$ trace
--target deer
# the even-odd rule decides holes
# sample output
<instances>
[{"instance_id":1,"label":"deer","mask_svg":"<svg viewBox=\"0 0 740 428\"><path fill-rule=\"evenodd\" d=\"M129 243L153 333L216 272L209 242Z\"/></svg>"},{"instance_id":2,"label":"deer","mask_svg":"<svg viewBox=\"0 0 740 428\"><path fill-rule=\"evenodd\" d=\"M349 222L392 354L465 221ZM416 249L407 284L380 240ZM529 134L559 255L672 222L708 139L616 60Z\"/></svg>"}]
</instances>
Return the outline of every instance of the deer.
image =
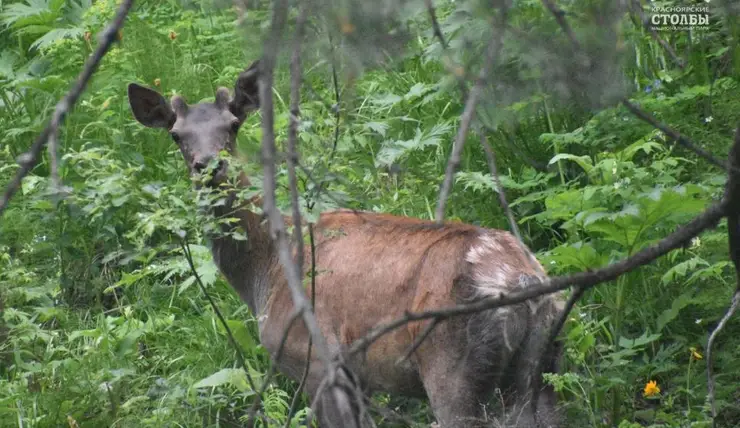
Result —
<instances>
[{"instance_id":1,"label":"deer","mask_svg":"<svg viewBox=\"0 0 740 428\"><path fill-rule=\"evenodd\" d=\"M447 307L522 289L534 279L546 279L545 270L528 249L508 231L489 229L459 222L442 223L390 214L342 209L321 213L315 225L315 316L327 343L337 355L375 326L413 312ZM427 324L416 321L383 336L369 346L364 354L346 357L363 393L384 392L428 400L437 425L446 428L497 426L528 428L561 426L556 391L540 381L543 372L558 373L563 344L558 340L547 355L540 351L564 306L563 295L554 293L513 305L447 319L439 323L420 344L415 344ZM284 342L281 359L274 359L294 308L288 285L264 217L246 204L231 199L225 204L211 207L209 215L235 217L248 238L245 242L227 235L210 238L212 256L220 271L258 321L259 340L281 373L299 382L303 374L309 345L309 333L303 323L295 323ZM237 134L246 117L260 107L258 86L261 65L258 59L237 76L232 96L229 89L221 86L215 92L215 101L189 105L177 94L168 101L156 91L131 82L126 93L133 116L144 127L166 129L178 147L191 175L199 177L208 171L210 179L204 186L217 187L226 180L229 163L218 155L222 150L234 155ZM321 427L351 426L335 416L321 399L314 401L326 369L313 352L305 385ZM505 407L498 425L486 421L486 405L492 401ZM537 406L529 406L531 387L539 384ZM309 274L311 250L304 255L304 275ZM237 186L247 186L251 183L242 170ZM418 346L412 354L406 355L413 345ZM492 399L497 391L502 399Z\"/></svg>"}]
</instances>

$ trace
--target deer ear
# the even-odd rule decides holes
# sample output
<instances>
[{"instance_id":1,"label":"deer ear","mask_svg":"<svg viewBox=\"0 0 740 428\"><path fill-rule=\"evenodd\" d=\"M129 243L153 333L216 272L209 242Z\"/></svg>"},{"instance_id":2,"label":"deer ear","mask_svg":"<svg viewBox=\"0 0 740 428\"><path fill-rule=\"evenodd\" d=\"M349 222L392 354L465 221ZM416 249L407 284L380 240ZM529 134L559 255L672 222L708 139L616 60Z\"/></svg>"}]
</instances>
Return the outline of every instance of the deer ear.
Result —
<instances>
[{"instance_id":1,"label":"deer ear","mask_svg":"<svg viewBox=\"0 0 740 428\"><path fill-rule=\"evenodd\" d=\"M128 97L130 106L134 116L138 122L147 127L170 129L176 120L176 116L169 104L160 94L155 91L131 82L128 87Z\"/></svg>"},{"instance_id":2,"label":"deer ear","mask_svg":"<svg viewBox=\"0 0 740 428\"><path fill-rule=\"evenodd\" d=\"M245 118L246 114L259 108L259 89L258 85L259 75L259 60L255 60L245 71L243 71L238 77L235 83L234 94L234 98L229 104L229 109L235 116L241 120Z\"/></svg>"}]
</instances>

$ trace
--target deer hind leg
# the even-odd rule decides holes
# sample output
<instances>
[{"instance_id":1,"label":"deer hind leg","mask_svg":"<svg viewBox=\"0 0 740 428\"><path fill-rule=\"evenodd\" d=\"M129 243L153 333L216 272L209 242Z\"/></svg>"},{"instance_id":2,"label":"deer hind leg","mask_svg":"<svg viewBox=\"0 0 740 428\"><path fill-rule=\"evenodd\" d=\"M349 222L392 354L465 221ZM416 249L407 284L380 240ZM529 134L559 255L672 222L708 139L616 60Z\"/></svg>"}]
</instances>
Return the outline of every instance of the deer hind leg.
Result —
<instances>
[{"instance_id":1,"label":"deer hind leg","mask_svg":"<svg viewBox=\"0 0 740 428\"><path fill-rule=\"evenodd\" d=\"M465 360L465 372L464 377L470 383L476 397L482 406L490 403L494 391L498 388L503 394L503 405L507 406L517 398L507 396L511 389L510 377L515 374L510 373L515 361L520 358L521 347L528 334L529 307L525 304L520 304L507 307L494 309L475 314L470 317L467 324L467 356ZM492 426L490 420L487 426Z\"/></svg>"},{"instance_id":2,"label":"deer hind leg","mask_svg":"<svg viewBox=\"0 0 740 428\"><path fill-rule=\"evenodd\" d=\"M485 401L485 389L480 388L470 370L468 362L468 340L466 336L466 321L460 318L456 318L440 323L437 328L419 348L415 354L418 361L419 373L436 420L441 428L476 428L486 426L484 407L480 404Z\"/></svg>"},{"instance_id":3,"label":"deer hind leg","mask_svg":"<svg viewBox=\"0 0 740 428\"><path fill-rule=\"evenodd\" d=\"M332 385L325 381L325 371L312 368L306 381L306 391L312 404L321 428L360 428L363 415L360 414L364 406L362 393L354 378L345 371L341 369L335 373L335 381Z\"/></svg>"}]
</instances>

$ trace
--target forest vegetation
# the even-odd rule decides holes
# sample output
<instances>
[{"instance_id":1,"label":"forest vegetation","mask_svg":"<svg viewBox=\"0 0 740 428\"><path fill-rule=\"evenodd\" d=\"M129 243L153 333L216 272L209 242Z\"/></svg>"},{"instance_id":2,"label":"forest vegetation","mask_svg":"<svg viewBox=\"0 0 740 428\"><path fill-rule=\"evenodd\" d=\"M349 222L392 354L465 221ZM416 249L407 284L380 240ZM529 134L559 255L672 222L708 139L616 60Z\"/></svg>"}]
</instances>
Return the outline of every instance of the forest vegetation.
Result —
<instances>
[{"instance_id":1,"label":"forest vegetation","mask_svg":"<svg viewBox=\"0 0 740 428\"><path fill-rule=\"evenodd\" d=\"M213 99L217 86L232 87L239 73L262 54L262 43L270 30L271 2L214 0L137 0L111 48L57 136L58 166L46 152L0 217L0 427L241 427L256 396L207 297L219 307L258 386L270 370L270 359L259 343L255 318L216 269L205 239L207 224L180 153L165 133L146 129L134 121L125 90L130 81L195 102ZM736 2L570 0L557 2L583 51L590 56L589 73L580 73L569 35L541 0L511 0L507 20L512 25L488 75L444 212L446 219L506 230L511 229L497 193L503 189L524 240L552 276L592 270L623 259L659 241L723 196L728 173L631 112L622 100L627 100L716 157L726 160L740 116L740 9ZM425 0L315 1L307 23L300 110L298 183L302 213L310 222L322 211L343 207L432 219L466 102L460 86L472 87L481 72L492 35L493 0L434 0L440 34L436 34ZM557 390L568 427L712 427L712 415L707 393L706 345L709 335L728 308L738 279L728 252L728 228L725 219L677 251L585 292L565 322L562 372L546 378ZM0 0L0 187L4 189L18 169L18 163L82 68L121 1L114 0ZM715 343L712 355L716 382L717 427L740 427L740 316L735 314ZM281 151L288 135L291 45L298 8L291 1L287 26L281 37L274 87L276 140ZM310 403L299 394L294 416L287 418L298 384L278 374L263 393L261 410L272 426L302 426ZM373 416L379 427L428 427L434 420L425 401L379 394L373 397ZM699 28L652 31L643 21L656 7L671 8L690 4L708 8L709 21ZM249 116L238 135L238 149L256 195L261 191L260 113ZM287 168L284 155L278 163L278 207L290 215ZM481 137L494 149L500 182L492 176ZM207 294L200 287L180 244L184 236Z\"/></svg>"}]
</instances>

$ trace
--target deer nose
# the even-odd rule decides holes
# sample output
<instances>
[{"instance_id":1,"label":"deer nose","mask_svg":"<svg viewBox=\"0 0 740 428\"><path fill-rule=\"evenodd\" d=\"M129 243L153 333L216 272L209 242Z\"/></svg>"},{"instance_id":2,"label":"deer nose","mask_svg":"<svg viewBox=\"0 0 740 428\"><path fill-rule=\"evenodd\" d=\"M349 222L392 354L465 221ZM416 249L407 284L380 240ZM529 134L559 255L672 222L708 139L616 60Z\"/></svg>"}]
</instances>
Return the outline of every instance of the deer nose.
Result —
<instances>
[{"instance_id":1,"label":"deer nose","mask_svg":"<svg viewBox=\"0 0 740 428\"><path fill-rule=\"evenodd\" d=\"M193 168L195 172L202 173L208 166L213 158L205 158L198 160L193 163ZM219 172L223 170L225 165L224 161L220 160L216 166L213 171L214 174Z\"/></svg>"},{"instance_id":2,"label":"deer nose","mask_svg":"<svg viewBox=\"0 0 740 428\"><path fill-rule=\"evenodd\" d=\"M199 160L194 162L193 164L193 168L195 172L202 173L204 169L208 166L209 160L203 159L204 160Z\"/></svg>"}]
</instances>

